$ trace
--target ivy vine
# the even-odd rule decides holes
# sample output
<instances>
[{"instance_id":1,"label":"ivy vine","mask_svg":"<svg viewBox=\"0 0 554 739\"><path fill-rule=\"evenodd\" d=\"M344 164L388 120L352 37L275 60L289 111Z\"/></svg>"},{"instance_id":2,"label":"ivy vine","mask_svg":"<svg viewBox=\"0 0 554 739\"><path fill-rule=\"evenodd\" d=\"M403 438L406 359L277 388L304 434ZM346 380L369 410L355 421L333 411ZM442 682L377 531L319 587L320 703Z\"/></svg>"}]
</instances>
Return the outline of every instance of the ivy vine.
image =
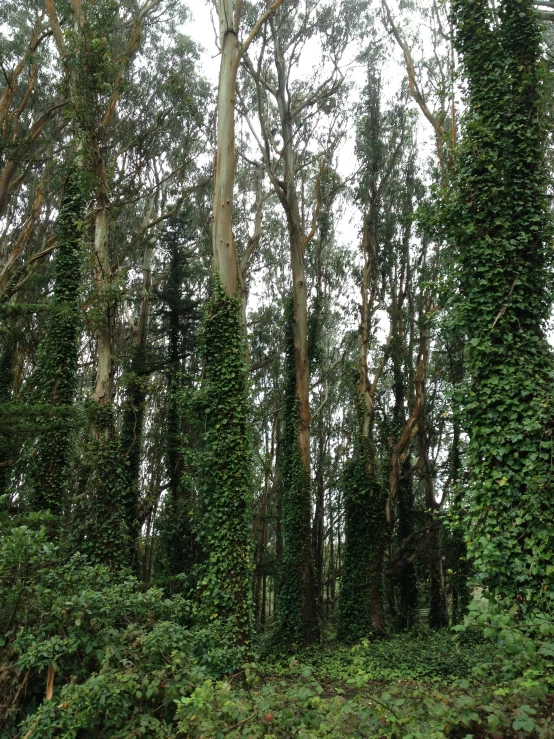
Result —
<instances>
[{"instance_id":1,"label":"ivy vine","mask_svg":"<svg viewBox=\"0 0 554 739\"><path fill-rule=\"evenodd\" d=\"M309 471L303 466L298 439L298 403L294 357L293 320L293 299L291 295L286 306L285 317L286 335L284 397L283 402L283 435L281 439L282 491L281 497L283 550L280 564L280 581L278 590L275 639L278 644L287 648L313 643L318 633L319 625L306 589L312 584L315 593L315 574L312 567L309 535L312 515ZM307 561L311 569L307 573Z\"/></svg>"},{"instance_id":2,"label":"ivy vine","mask_svg":"<svg viewBox=\"0 0 554 739\"><path fill-rule=\"evenodd\" d=\"M228 298L219 279L215 275L212 295L207 303L199 340L205 359L205 374L201 400L204 413L204 425L200 501L202 521L199 533L200 543L207 554L198 583L203 622L224 622L231 642L237 645L250 641L253 623L251 522L252 511L252 456L249 426L249 404L240 296Z\"/></svg>"},{"instance_id":3,"label":"ivy vine","mask_svg":"<svg viewBox=\"0 0 554 739\"><path fill-rule=\"evenodd\" d=\"M42 419L42 429L39 424L39 435L29 468L30 504L33 510L48 510L57 515L61 514L65 502L72 423L68 423L67 417L55 412L56 407L71 407L75 401L81 320L79 298L82 276L83 257L81 240L84 212L88 198L88 187L77 163L73 162L69 168L56 227L57 245L54 261L54 293L51 308L48 314L45 337L38 351L37 367L32 379L33 389L33 401L50 406L55 410L49 423Z\"/></svg>"},{"instance_id":4,"label":"ivy vine","mask_svg":"<svg viewBox=\"0 0 554 739\"><path fill-rule=\"evenodd\" d=\"M369 635L372 630L372 602L375 597L382 599L383 595L382 571L380 565L379 552L383 551L387 530L385 515L385 489L377 476L375 454L371 429L364 435L365 404L362 398L357 397L357 408L358 424L354 437L353 452L344 469L345 543L342 567L337 636L342 641L353 642Z\"/></svg>"},{"instance_id":5,"label":"ivy vine","mask_svg":"<svg viewBox=\"0 0 554 739\"><path fill-rule=\"evenodd\" d=\"M547 608L554 599L554 520L552 420L553 357L544 332L551 307L552 281L552 228L548 199L548 181L545 159L547 136L545 109L546 72L541 60L541 28L531 0L502 0L496 10L487 2L454 0L455 41L467 82L467 112L446 212L447 233L455 249L458 292L454 300L457 326L467 337L467 377L462 397L464 423L470 439L467 460L470 475L468 495L472 525L467 549L479 582L497 598L518 604L521 612Z\"/></svg>"}]
</instances>

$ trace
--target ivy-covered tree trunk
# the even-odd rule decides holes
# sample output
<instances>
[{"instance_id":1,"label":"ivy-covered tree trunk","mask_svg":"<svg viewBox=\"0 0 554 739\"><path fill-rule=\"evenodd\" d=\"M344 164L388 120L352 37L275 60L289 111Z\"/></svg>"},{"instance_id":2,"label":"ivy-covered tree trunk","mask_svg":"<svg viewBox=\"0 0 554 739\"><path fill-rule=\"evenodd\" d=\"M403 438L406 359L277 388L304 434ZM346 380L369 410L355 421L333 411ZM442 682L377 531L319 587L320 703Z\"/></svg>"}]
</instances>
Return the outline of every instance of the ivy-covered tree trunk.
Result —
<instances>
[{"instance_id":1,"label":"ivy-covered tree trunk","mask_svg":"<svg viewBox=\"0 0 554 739\"><path fill-rule=\"evenodd\" d=\"M96 177L96 187L95 200L97 209L94 233L94 279L98 304L96 332L96 373L95 386L90 398L89 416L90 420L90 437L86 458L88 470L84 484L83 496L78 506L75 534L80 541L81 550L89 555L93 561L116 567L128 565L132 560L132 547L129 534L128 521L129 480L125 452L122 446L120 433L116 427L114 394L113 334L115 311L111 282L112 278L109 243L109 206L107 172L97 143L92 135L89 145L92 152L93 167Z\"/></svg>"},{"instance_id":2,"label":"ivy-covered tree trunk","mask_svg":"<svg viewBox=\"0 0 554 739\"><path fill-rule=\"evenodd\" d=\"M77 512L75 534L80 542L80 547L93 561L116 567L129 565L132 560L132 547L128 525L129 507L129 479L126 456L116 424L114 398L113 334L115 313L115 303L112 292L112 275L109 242L109 214L108 179L105 165L95 136L90 134L89 143L96 184L95 201L97 210L95 219L93 260L97 305L96 344L96 370L95 387L91 394L89 407L90 433L85 463L88 470Z\"/></svg>"},{"instance_id":3,"label":"ivy-covered tree trunk","mask_svg":"<svg viewBox=\"0 0 554 739\"><path fill-rule=\"evenodd\" d=\"M295 401L288 397L288 375L287 380L287 412L293 414L284 420L286 436L288 424L295 422L294 440L295 448L288 448L286 465L292 466L283 478L283 543L284 559L290 577L294 571L293 584L284 583L278 603L279 613L279 640L285 643L309 644L320 638L317 609L317 593L312 552L311 509L311 454L310 435L311 419L309 390L310 370L308 351L308 295L304 259L305 250L309 239L304 237L296 179L297 175L294 126L287 86L287 67L279 23L272 17L270 23L272 33L277 80L276 99L283 142L284 183L277 192L285 213L289 238L292 279L291 301L287 312L291 342L287 349L288 360L293 361L295 388ZM297 515L294 524L291 516L293 507ZM296 614L292 614L293 602L299 610ZM293 588L302 588L302 592L292 593ZM294 631L301 620L301 631ZM292 444L292 432L286 444Z\"/></svg>"},{"instance_id":4,"label":"ivy-covered tree trunk","mask_svg":"<svg viewBox=\"0 0 554 739\"><path fill-rule=\"evenodd\" d=\"M207 556L204 601L207 610L229 620L235 642L245 642L250 639L253 620L253 604L250 583L251 557L249 516L251 493L248 476L251 468L251 451L247 432L248 402L239 272L233 226L233 208L236 165L235 132L235 108L237 77L240 60L263 25L284 0L276 0L260 15L247 38L241 43L239 36L242 8L242 0L217 0L220 36L221 62L219 77L217 109L217 149L214 188L213 255L215 274L214 295L207 308L204 326L204 338L206 350L206 378L205 395L209 412L206 430L209 457L214 461L209 477L213 485L203 500Z\"/></svg>"},{"instance_id":5,"label":"ivy-covered tree trunk","mask_svg":"<svg viewBox=\"0 0 554 739\"><path fill-rule=\"evenodd\" d=\"M48 3L48 11L55 40L68 77L66 82L73 120L83 139L93 182L94 226L92 257L93 278L95 290L94 319L96 373L94 387L90 395L89 414L90 434L81 472L80 493L73 514L72 535L81 550L89 555L93 561L101 562L113 567L126 565L131 561L125 506L128 493L126 462L115 420L114 397L114 347L115 301L109 237L111 205L110 198L110 167L107 162L109 133L126 78L127 65L138 49L142 24L148 12L137 17L124 41L124 52L116 56L109 49L107 38L117 32L118 8L110 3L97 3L94 13L85 12L80 2L70 4L71 34L63 36L53 3Z\"/></svg>"},{"instance_id":6,"label":"ivy-covered tree trunk","mask_svg":"<svg viewBox=\"0 0 554 739\"><path fill-rule=\"evenodd\" d=\"M353 642L372 633L384 632L383 595L383 566L387 532L384 514L385 497L384 490L377 477L375 452L372 428L365 434L364 423L366 415L365 403L360 399L359 417L361 421L356 432L352 457L345 466L344 478L345 545L342 565L338 628L337 636L341 641Z\"/></svg>"},{"instance_id":7,"label":"ivy-covered tree trunk","mask_svg":"<svg viewBox=\"0 0 554 739\"><path fill-rule=\"evenodd\" d=\"M453 7L456 28L455 43L462 57L468 89L468 107L448 211L449 236L456 248L459 297L456 303L459 323L467 335L467 377L463 397L465 427L469 435L468 466L471 474L468 492L472 522L467 548L479 582L498 598L517 604L523 613L536 608L550 610L554 599L554 569L551 562L554 545L554 500L552 476L553 357L544 332L552 303L552 233L545 162L546 132L544 67L541 63L541 28L531 0L501 0L495 18L490 3L455 0Z\"/></svg>"},{"instance_id":8,"label":"ivy-covered tree trunk","mask_svg":"<svg viewBox=\"0 0 554 739\"><path fill-rule=\"evenodd\" d=\"M240 2L236 8L233 0L218 0L221 58L218 92L217 121L217 148L214 191L213 253L215 270L214 293L207 306L203 329L203 338L205 350L206 449L207 481L201 497L202 519L201 542L206 551L205 575L201 583L203 609L207 620L218 618L228 623L232 639L237 645L249 641L253 624L253 603L250 582L251 577L250 512L251 491L249 476L251 469L250 439L247 432L248 410L244 339L236 244L233 231L234 187L236 168L235 133L235 97L241 46L238 36L240 21Z\"/></svg>"},{"instance_id":9,"label":"ivy-covered tree trunk","mask_svg":"<svg viewBox=\"0 0 554 739\"><path fill-rule=\"evenodd\" d=\"M80 314L79 293L81 284L83 255L81 242L82 222L87 201L87 190L81 173L76 164L72 164L66 181L59 215L56 224L57 245L54 261L54 298L47 325L45 338L39 349L36 369L32 379L36 401L40 404L47 404L60 410L65 407L65 414L55 413L48 423L48 427L38 438L30 466L30 505L33 510L49 510L58 517L64 508L67 485L67 471L71 442L71 425L66 413L74 402L76 390L81 318Z\"/></svg>"},{"instance_id":10,"label":"ivy-covered tree trunk","mask_svg":"<svg viewBox=\"0 0 554 739\"><path fill-rule=\"evenodd\" d=\"M364 218L363 251L364 263L361 288L360 335L358 369L359 377L356 396L358 422L352 458L345 471L345 546L341 580L338 633L341 639L354 640L370 631L381 633L385 631L383 567L389 527L385 515L386 494L377 476L374 431L375 393L387 359L386 350L372 383L369 378L368 357L371 334L371 321L377 289L377 228L378 198L376 180L377 162L372 160L368 211ZM374 141L378 139L378 106L373 106L371 122Z\"/></svg>"},{"instance_id":11,"label":"ivy-covered tree trunk","mask_svg":"<svg viewBox=\"0 0 554 739\"><path fill-rule=\"evenodd\" d=\"M297 392L297 379L295 359L295 343L293 335L294 300L290 297L285 315L287 340L285 362L283 432L281 441L282 487L281 505L282 509L282 535L283 547L280 562L280 582L278 590L276 640L286 648L310 644L318 637L318 623L316 607L316 597L312 559L311 527L312 519L309 467L307 468L299 446L298 431L299 398Z\"/></svg>"},{"instance_id":12,"label":"ivy-covered tree trunk","mask_svg":"<svg viewBox=\"0 0 554 739\"><path fill-rule=\"evenodd\" d=\"M235 645L250 640L253 625L251 519L251 440L248 428L249 420L249 403L242 326L242 302L240 294L229 298L220 282L215 277L213 294L208 303L202 329L202 342L206 360L203 393L205 417L204 450L200 504L202 508L202 523L200 538L206 552L204 575L200 583L202 611L208 621L218 619L223 622Z\"/></svg>"}]
</instances>

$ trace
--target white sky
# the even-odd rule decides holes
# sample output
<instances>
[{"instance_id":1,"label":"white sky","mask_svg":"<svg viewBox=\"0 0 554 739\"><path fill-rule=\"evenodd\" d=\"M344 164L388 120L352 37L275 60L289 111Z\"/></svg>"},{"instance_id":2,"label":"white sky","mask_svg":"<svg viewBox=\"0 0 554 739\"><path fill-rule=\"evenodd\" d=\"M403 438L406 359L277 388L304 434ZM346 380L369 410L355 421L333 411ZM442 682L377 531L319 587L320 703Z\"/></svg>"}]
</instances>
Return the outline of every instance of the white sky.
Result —
<instances>
[{"instance_id":1,"label":"white sky","mask_svg":"<svg viewBox=\"0 0 554 739\"><path fill-rule=\"evenodd\" d=\"M188 2L192 17L192 21L187 24L186 31L195 41L204 47L204 51L202 55L202 71L208 80L216 86L217 82L219 69L219 59L215 36L210 14L210 5L204 0L190 0Z\"/></svg>"}]
</instances>

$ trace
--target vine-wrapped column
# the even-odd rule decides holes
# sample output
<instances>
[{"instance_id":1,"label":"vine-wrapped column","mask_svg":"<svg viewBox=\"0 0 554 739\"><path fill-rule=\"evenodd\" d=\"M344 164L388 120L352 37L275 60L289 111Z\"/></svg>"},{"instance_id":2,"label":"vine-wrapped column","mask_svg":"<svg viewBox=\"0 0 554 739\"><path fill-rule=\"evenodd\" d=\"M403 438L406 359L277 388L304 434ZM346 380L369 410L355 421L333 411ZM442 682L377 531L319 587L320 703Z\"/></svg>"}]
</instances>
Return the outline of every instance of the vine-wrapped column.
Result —
<instances>
[{"instance_id":1,"label":"vine-wrapped column","mask_svg":"<svg viewBox=\"0 0 554 739\"><path fill-rule=\"evenodd\" d=\"M468 111L447 211L449 235L456 249L459 292L456 302L458 324L467 337L467 378L463 396L464 422L470 439L467 463L470 471L469 498L473 525L468 542L468 551L479 581L498 598L517 603L523 612L551 607L554 596L552 553L554 546L554 505L552 467L552 394L554 361L544 333L551 306L552 273L551 224L547 194L544 70L540 56L541 30L531 0L502 0L495 20L490 3L471 0L455 0L453 5L457 48L462 56L468 88Z\"/></svg>"},{"instance_id":2,"label":"vine-wrapped column","mask_svg":"<svg viewBox=\"0 0 554 739\"><path fill-rule=\"evenodd\" d=\"M40 346L36 370L33 377L34 393L39 404L48 404L57 409L44 432L40 434L30 466L30 503L33 510L48 510L60 516L64 505L67 469L71 442L67 413L68 408L73 405L77 383L77 371L81 321L79 299L79 291L81 286L83 254L81 244L82 221L88 197L82 174L76 164L71 164L66 182L60 210L56 225L57 245L54 261L54 297L44 340Z\"/></svg>"}]
</instances>

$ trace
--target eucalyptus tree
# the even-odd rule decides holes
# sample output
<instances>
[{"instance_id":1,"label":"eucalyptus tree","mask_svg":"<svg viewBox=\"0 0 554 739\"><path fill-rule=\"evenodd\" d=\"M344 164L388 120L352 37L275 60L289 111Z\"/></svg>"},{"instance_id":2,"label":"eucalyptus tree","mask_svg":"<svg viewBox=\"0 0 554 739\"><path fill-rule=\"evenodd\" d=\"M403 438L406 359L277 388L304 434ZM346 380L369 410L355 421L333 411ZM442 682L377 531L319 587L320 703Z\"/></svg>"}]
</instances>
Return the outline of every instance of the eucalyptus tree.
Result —
<instances>
[{"instance_id":1,"label":"eucalyptus tree","mask_svg":"<svg viewBox=\"0 0 554 739\"><path fill-rule=\"evenodd\" d=\"M389 193L389 206L387 216L385 247L387 254L384 261L388 262L386 269L389 296L387 308L390 326L390 339L389 350L391 363L393 404L388 438L397 439L404 429L413 399L414 377L413 355L415 326L414 283L418 275L414 257L413 229L414 209L422 188L417 176L413 141L410 141ZM395 516L392 552L387 571L398 591L394 615L397 627L407 629L414 625L418 603L418 591L414 561L417 552L415 499L411 449L408 445L399 461L398 489ZM391 200L398 202L398 208L391 207Z\"/></svg>"},{"instance_id":2,"label":"eucalyptus tree","mask_svg":"<svg viewBox=\"0 0 554 739\"><path fill-rule=\"evenodd\" d=\"M533 609L550 610L554 591L551 564L552 541L552 353L544 332L551 308L552 254L551 245L552 232L545 161L547 134L544 68L541 59L541 28L531 0L502 0L495 9L489 4L457 0L453 3L456 47L462 58L467 90L467 109L451 195L447 202L448 235L455 250L458 295L455 299L459 329L467 334L466 375L463 402L464 424L469 436L468 465L470 472L468 488L472 526L468 536L469 553L479 581L496 597L514 605L528 615Z\"/></svg>"},{"instance_id":3,"label":"eucalyptus tree","mask_svg":"<svg viewBox=\"0 0 554 739\"><path fill-rule=\"evenodd\" d=\"M57 87L59 78L52 67L51 34L42 4L37 2L14 2L7 0L0 9L0 58L3 74L0 86L0 301L3 307L0 347L3 370L2 402L10 403L13 412L6 411L6 437L0 452L1 475L7 484L10 479L24 438L32 431L29 427L22 435L21 412L11 402L17 400L22 383L30 368L27 349L35 349L44 314L35 310L44 287L51 275L37 277L39 268L52 250L51 228L53 220L52 207L63 178L52 171L51 160L63 147L66 119L63 114L67 101Z\"/></svg>"},{"instance_id":4,"label":"eucalyptus tree","mask_svg":"<svg viewBox=\"0 0 554 739\"><path fill-rule=\"evenodd\" d=\"M311 434L313 442L312 447L314 494L312 537L313 562L316 579L317 604L319 616L323 618L326 536L326 503L333 473L332 466L332 448L337 442L337 430L340 425L340 408L344 401L340 370L344 365L346 351L344 337L347 320L347 304L345 297L348 291L350 256L348 249L337 242L336 219L339 204L345 201L344 183L336 171L329 167L322 176L320 185L321 207L319 212L317 233L307 246L305 255L306 271L311 279L311 304L308 333L308 356L310 364L310 387L313 409Z\"/></svg>"},{"instance_id":5,"label":"eucalyptus tree","mask_svg":"<svg viewBox=\"0 0 554 739\"><path fill-rule=\"evenodd\" d=\"M7 218L7 222L18 221L19 213L24 212L18 199L23 187L32 181L34 173L43 169L45 154L49 144L63 129L66 122L62 115L68 99L58 90L59 77L52 68L52 47L50 41L52 34L43 4L32 0L21 2L5 1L0 10L0 57L2 61L3 83L0 87L0 219ZM0 289L5 287L7 278L24 246L20 238L12 247L11 252L2 255L6 260L0 273ZM44 202L44 191L40 203L36 202L30 212L26 231L32 231ZM5 233L2 246L5 250ZM30 192L33 203L33 187Z\"/></svg>"},{"instance_id":6,"label":"eucalyptus tree","mask_svg":"<svg viewBox=\"0 0 554 739\"><path fill-rule=\"evenodd\" d=\"M96 325L96 381L91 396L94 409L91 415L91 428L93 435L91 454L101 460L110 471L107 475L95 473L96 465L90 471L83 511L83 526L86 533L83 545L95 557L114 566L126 561L127 535L124 507L126 484L118 436L115 431L113 406L114 392L113 339L115 316L115 305L112 283L112 257L109 246L110 196L110 179L106 160L108 144L113 133L113 121L127 77L129 64L137 52L144 19L158 3L148 3L136 13L121 17L112 4L103 2L93 5L77 1L57 9L53 1L46 4L52 33L55 39L71 105L72 116L85 149L94 180L91 196L94 208L93 245L92 258L97 316ZM125 38L125 52L120 54L120 38ZM63 26L69 26L70 32L63 34Z\"/></svg>"},{"instance_id":7,"label":"eucalyptus tree","mask_svg":"<svg viewBox=\"0 0 554 739\"><path fill-rule=\"evenodd\" d=\"M111 2L89 3L76 0L69 5L47 2L48 20L57 47L60 72L69 101L70 114L92 174L91 212L87 220L91 235L89 267L93 279L86 281L87 318L93 334L94 375L89 400L91 440L87 445L88 472L80 476L87 479L74 507L76 536L83 535L83 546L95 557L112 564L123 563L137 535L136 486L127 473L127 465L116 423L117 379L121 371L117 350L123 330L121 320L121 294L131 259L135 259L148 233L145 266L151 258L156 225L168 217L185 194L177 195L165 214L151 208L161 187L186 190L191 183L192 160L206 145L199 142L204 119L206 88L195 73L196 52L193 44L175 30L174 22L185 18L183 7L159 0L128 4L122 10ZM139 324L139 343L145 343L148 321L148 300L144 299ZM110 473L101 475L97 459L101 459Z\"/></svg>"},{"instance_id":8,"label":"eucalyptus tree","mask_svg":"<svg viewBox=\"0 0 554 739\"><path fill-rule=\"evenodd\" d=\"M263 214L263 228L259 246L254 255L250 272L250 279L257 294L256 305L248 311L248 330L254 423L253 430L254 449L260 450L254 457L255 488L259 491L254 501L255 589L255 612L258 625L265 628L269 619L273 617L280 584L280 568L282 557L282 522L284 390L285 308L289 296L288 255L288 236L276 196L270 192Z\"/></svg>"},{"instance_id":9,"label":"eucalyptus tree","mask_svg":"<svg viewBox=\"0 0 554 739\"><path fill-rule=\"evenodd\" d=\"M385 369L393 350L392 343L401 341L401 314L408 276L409 244L409 230L405 241L403 266L397 274L394 268L393 246L398 226L395 218L390 232L391 214L399 197L398 181L402 177L411 133L403 101L383 111L381 81L370 66L363 101L358 108L357 151L360 168L357 198L363 213L361 291L358 361L358 380L355 403L357 420L352 457L345 470L345 517L346 537L339 607L339 636L347 640L356 639L370 631L385 632L384 599L384 562L390 527L385 516L386 490L378 470L378 453L375 436L375 397ZM390 331L370 380L370 346L375 343L376 311L390 293ZM403 412L404 397L397 397L397 415Z\"/></svg>"},{"instance_id":10,"label":"eucalyptus tree","mask_svg":"<svg viewBox=\"0 0 554 739\"><path fill-rule=\"evenodd\" d=\"M290 428L284 432L283 443L287 444L283 507L283 571L287 573L280 588L277 639L287 644L298 643L307 644L317 639L319 630L316 609L316 590L312 558L311 525L310 376L308 349L308 289L305 264L306 247L316 234L321 206L321 179L332 158L340 137L339 123L341 116L336 104L336 97L345 80L337 62L350 40L346 24L341 23L341 13L352 17L348 4L336 9L323 2L309 0L301 6L285 3L273 16L252 53L244 55L243 64L250 86L246 82L241 107L272 187L283 209L288 230L292 279L291 286L292 310L290 314L292 343L288 346L291 381L287 386L292 394L287 406L292 417L284 419ZM321 66L310 79L299 79L297 67L309 41L316 36L321 40ZM309 190L314 205L310 216L306 215L302 202L303 189ZM248 116L246 96L257 112L256 122ZM315 146L315 140L324 141L323 146Z\"/></svg>"},{"instance_id":11,"label":"eucalyptus tree","mask_svg":"<svg viewBox=\"0 0 554 739\"><path fill-rule=\"evenodd\" d=\"M218 0L216 4L219 24L219 39L221 58L217 107L217 151L214 171L213 250L215 277L213 295L207 306L202 336L205 358L204 406L207 420L205 439L206 476L203 482L202 498L203 514L203 543L207 552L205 575L201 583L203 607L206 617L227 620L235 643L246 643L252 634L252 601L250 587L250 486L251 452L247 426L248 412L244 339L242 319L239 267L233 228L234 187L236 167L235 128L235 107L237 76L241 59L260 30L284 0L275 0L258 15L245 39L240 40L243 0Z\"/></svg>"}]
</instances>

